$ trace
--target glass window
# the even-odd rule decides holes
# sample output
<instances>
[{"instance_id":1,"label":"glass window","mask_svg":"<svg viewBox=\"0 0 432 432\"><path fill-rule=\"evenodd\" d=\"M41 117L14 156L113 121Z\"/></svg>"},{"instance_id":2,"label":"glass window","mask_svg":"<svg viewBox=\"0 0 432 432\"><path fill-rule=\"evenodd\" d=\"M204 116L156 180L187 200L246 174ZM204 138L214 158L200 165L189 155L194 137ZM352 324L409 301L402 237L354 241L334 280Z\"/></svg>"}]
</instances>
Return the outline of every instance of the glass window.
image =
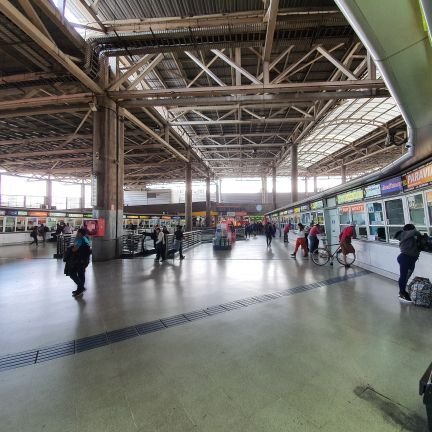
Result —
<instances>
[{"instance_id":1,"label":"glass window","mask_svg":"<svg viewBox=\"0 0 432 432\"><path fill-rule=\"evenodd\" d=\"M429 218L429 222L432 226L432 191L427 191L426 194L427 207Z\"/></svg>"},{"instance_id":2,"label":"glass window","mask_svg":"<svg viewBox=\"0 0 432 432\"><path fill-rule=\"evenodd\" d=\"M426 226L425 219L425 215L423 201L423 194L415 194L417 195L408 196L407 201L410 217L410 221L415 225Z\"/></svg>"},{"instance_id":3,"label":"glass window","mask_svg":"<svg viewBox=\"0 0 432 432\"><path fill-rule=\"evenodd\" d=\"M29 217L27 221L27 230L30 231L32 230L35 225L37 225L37 218L32 217L32 218Z\"/></svg>"},{"instance_id":4,"label":"glass window","mask_svg":"<svg viewBox=\"0 0 432 432\"><path fill-rule=\"evenodd\" d=\"M322 212L317 212L317 221L320 225L324 225L324 213Z\"/></svg>"},{"instance_id":5,"label":"glass window","mask_svg":"<svg viewBox=\"0 0 432 432\"><path fill-rule=\"evenodd\" d=\"M339 220L341 225L349 225L351 221L350 222L350 218L349 207L341 207L343 208L339 208Z\"/></svg>"},{"instance_id":6,"label":"glass window","mask_svg":"<svg viewBox=\"0 0 432 432\"><path fill-rule=\"evenodd\" d=\"M388 223L390 225L404 225L405 223L404 216L402 199L396 199L390 200L385 202L385 206Z\"/></svg>"},{"instance_id":7,"label":"glass window","mask_svg":"<svg viewBox=\"0 0 432 432\"><path fill-rule=\"evenodd\" d=\"M0 232L3 232L4 220L4 218L2 217L0 217Z\"/></svg>"},{"instance_id":8,"label":"glass window","mask_svg":"<svg viewBox=\"0 0 432 432\"><path fill-rule=\"evenodd\" d=\"M371 226L370 229L370 234L375 236L377 240L386 242L387 240L385 227L383 226Z\"/></svg>"},{"instance_id":9,"label":"glass window","mask_svg":"<svg viewBox=\"0 0 432 432\"><path fill-rule=\"evenodd\" d=\"M352 214L352 219L355 224L359 226L362 225L366 225L366 215L364 211L353 211Z\"/></svg>"},{"instance_id":10,"label":"glass window","mask_svg":"<svg viewBox=\"0 0 432 432\"><path fill-rule=\"evenodd\" d=\"M15 217L6 217L5 220L5 232L14 232L15 230Z\"/></svg>"},{"instance_id":11,"label":"glass window","mask_svg":"<svg viewBox=\"0 0 432 432\"><path fill-rule=\"evenodd\" d=\"M310 213L303 213L301 219L302 219L302 223L305 225L309 225L310 223Z\"/></svg>"},{"instance_id":12,"label":"glass window","mask_svg":"<svg viewBox=\"0 0 432 432\"><path fill-rule=\"evenodd\" d=\"M367 206L369 221L370 225L384 225L384 220L383 207L382 203L378 202L373 202L375 203L368 203Z\"/></svg>"},{"instance_id":13,"label":"glass window","mask_svg":"<svg viewBox=\"0 0 432 432\"><path fill-rule=\"evenodd\" d=\"M400 230L402 230L403 226L390 226L392 227L388 227L389 237L389 239L394 239L394 235Z\"/></svg>"},{"instance_id":14,"label":"glass window","mask_svg":"<svg viewBox=\"0 0 432 432\"><path fill-rule=\"evenodd\" d=\"M26 218L24 217L17 217L16 220L16 230L17 232L21 232L25 231L26 223Z\"/></svg>"}]
</instances>

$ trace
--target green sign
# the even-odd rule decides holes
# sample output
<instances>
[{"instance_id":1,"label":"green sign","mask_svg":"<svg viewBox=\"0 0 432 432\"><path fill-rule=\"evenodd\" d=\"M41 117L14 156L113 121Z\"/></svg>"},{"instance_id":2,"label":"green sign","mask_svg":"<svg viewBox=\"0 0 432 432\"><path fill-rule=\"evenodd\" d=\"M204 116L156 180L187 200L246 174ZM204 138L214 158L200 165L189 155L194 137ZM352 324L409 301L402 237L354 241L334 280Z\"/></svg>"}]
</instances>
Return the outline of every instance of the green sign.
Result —
<instances>
[{"instance_id":1,"label":"green sign","mask_svg":"<svg viewBox=\"0 0 432 432\"><path fill-rule=\"evenodd\" d=\"M318 210L323 208L324 206L323 201L321 200L313 202L310 205L311 210Z\"/></svg>"},{"instance_id":2,"label":"green sign","mask_svg":"<svg viewBox=\"0 0 432 432\"><path fill-rule=\"evenodd\" d=\"M337 204L341 204L364 200L363 199L364 197L363 189L357 189L337 195Z\"/></svg>"}]
</instances>

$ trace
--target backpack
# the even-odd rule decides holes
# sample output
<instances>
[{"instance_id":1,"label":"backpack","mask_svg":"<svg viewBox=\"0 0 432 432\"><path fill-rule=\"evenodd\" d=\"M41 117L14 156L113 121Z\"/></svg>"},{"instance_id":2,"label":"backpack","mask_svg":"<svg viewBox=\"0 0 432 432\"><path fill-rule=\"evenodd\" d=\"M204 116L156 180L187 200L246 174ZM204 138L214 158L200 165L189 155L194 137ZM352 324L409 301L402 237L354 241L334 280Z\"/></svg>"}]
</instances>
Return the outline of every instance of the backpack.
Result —
<instances>
[{"instance_id":1,"label":"backpack","mask_svg":"<svg viewBox=\"0 0 432 432\"><path fill-rule=\"evenodd\" d=\"M90 257L92 253L91 247L88 244L84 243L78 249L79 258L85 265L87 267L90 261Z\"/></svg>"},{"instance_id":2,"label":"backpack","mask_svg":"<svg viewBox=\"0 0 432 432\"><path fill-rule=\"evenodd\" d=\"M432 305L432 284L428 278L415 277L408 285L408 291L410 294L413 305L420 306L430 308Z\"/></svg>"},{"instance_id":3,"label":"backpack","mask_svg":"<svg viewBox=\"0 0 432 432\"><path fill-rule=\"evenodd\" d=\"M432 240L426 233L421 236L416 236L416 244L419 251L424 251L428 252L432 251Z\"/></svg>"}]
</instances>

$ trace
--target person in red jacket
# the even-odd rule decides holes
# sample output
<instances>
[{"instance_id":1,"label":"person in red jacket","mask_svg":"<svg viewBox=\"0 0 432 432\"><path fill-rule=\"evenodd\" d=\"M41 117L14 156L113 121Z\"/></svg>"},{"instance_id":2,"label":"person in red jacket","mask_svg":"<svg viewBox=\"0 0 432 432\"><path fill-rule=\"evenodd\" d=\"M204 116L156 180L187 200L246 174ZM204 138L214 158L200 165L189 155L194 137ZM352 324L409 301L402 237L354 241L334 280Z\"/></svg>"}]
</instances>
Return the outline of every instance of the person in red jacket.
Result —
<instances>
[{"instance_id":1,"label":"person in red jacket","mask_svg":"<svg viewBox=\"0 0 432 432\"><path fill-rule=\"evenodd\" d=\"M356 238L355 224L353 222L351 225L345 228L344 229L341 233L339 239L340 246L342 250L344 263L345 267L348 268L350 264L347 264L346 256L349 254L354 254L355 250L351 242L351 240Z\"/></svg>"},{"instance_id":2,"label":"person in red jacket","mask_svg":"<svg viewBox=\"0 0 432 432\"><path fill-rule=\"evenodd\" d=\"M288 235L290 228L290 224L288 223L287 222L284 228L284 242L287 243L288 243Z\"/></svg>"}]
</instances>

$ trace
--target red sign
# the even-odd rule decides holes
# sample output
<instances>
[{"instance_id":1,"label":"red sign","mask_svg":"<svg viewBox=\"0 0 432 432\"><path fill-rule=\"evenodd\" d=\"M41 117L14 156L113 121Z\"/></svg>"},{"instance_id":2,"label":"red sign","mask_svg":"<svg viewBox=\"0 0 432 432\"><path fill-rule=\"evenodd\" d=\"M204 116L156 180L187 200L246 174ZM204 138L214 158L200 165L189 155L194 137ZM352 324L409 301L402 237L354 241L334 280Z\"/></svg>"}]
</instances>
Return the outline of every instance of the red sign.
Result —
<instances>
[{"instance_id":1,"label":"red sign","mask_svg":"<svg viewBox=\"0 0 432 432\"><path fill-rule=\"evenodd\" d=\"M37 217L46 217L48 216L48 212L31 211L27 214L30 216Z\"/></svg>"},{"instance_id":2,"label":"red sign","mask_svg":"<svg viewBox=\"0 0 432 432\"><path fill-rule=\"evenodd\" d=\"M352 213L353 212L364 212L364 205L362 204L358 204L360 205L351 206Z\"/></svg>"}]
</instances>

